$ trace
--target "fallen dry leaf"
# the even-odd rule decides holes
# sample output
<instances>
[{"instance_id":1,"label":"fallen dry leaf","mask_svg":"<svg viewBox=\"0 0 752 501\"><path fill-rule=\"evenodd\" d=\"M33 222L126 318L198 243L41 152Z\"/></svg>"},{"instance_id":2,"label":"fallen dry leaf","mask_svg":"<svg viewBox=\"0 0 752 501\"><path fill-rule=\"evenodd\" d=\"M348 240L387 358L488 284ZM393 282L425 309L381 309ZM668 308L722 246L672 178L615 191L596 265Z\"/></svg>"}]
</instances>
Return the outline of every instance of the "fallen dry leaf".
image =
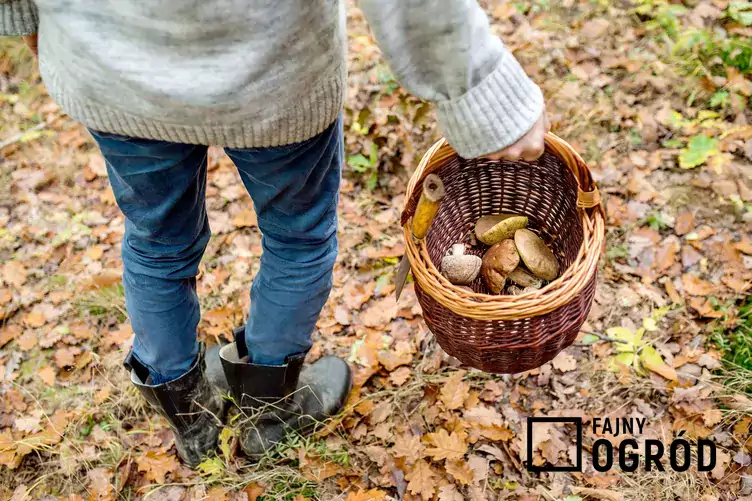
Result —
<instances>
[{"instance_id":1,"label":"fallen dry leaf","mask_svg":"<svg viewBox=\"0 0 752 501\"><path fill-rule=\"evenodd\" d=\"M112 476L112 471L107 468L100 467L98 468L93 468L87 471L87 485L91 492L95 495L94 499L109 499L111 494L114 492L114 487L111 480Z\"/></svg>"},{"instance_id":2,"label":"fallen dry leaf","mask_svg":"<svg viewBox=\"0 0 752 501\"><path fill-rule=\"evenodd\" d=\"M254 482L250 482L243 490L247 497L247 501L256 501L264 493L266 489L262 486Z\"/></svg>"},{"instance_id":3,"label":"fallen dry leaf","mask_svg":"<svg viewBox=\"0 0 752 501\"><path fill-rule=\"evenodd\" d=\"M588 497L605 501L625 501L624 494L606 489L597 489L575 486L571 486L570 488L573 494L581 494Z\"/></svg>"},{"instance_id":4,"label":"fallen dry leaf","mask_svg":"<svg viewBox=\"0 0 752 501\"><path fill-rule=\"evenodd\" d=\"M13 285L16 287L21 287L26 282L28 273L25 266L17 261L11 261L6 262L2 269L2 279L7 284Z\"/></svg>"},{"instance_id":5,"label":"fallen dry leaf","mask_svg":"<svg viewBox=\"0 0 752 501\"><path fill-rule=\"evenodd\" d=\"M456 480L463 485L469 485L473 483L474 479L474 472L464 460L456 460L454 461L447 461L445 465L446 471Z\"/></svg>"},{"instance_id":6,"label":"fallen dry leaf","mask_svg":"<svg viewBox=\"0 0 752 501\"><path fill-rule=\"evenodd\" d=\"M386 497L386 492L374 488L369 490L360 489L356 492L350 491L344 501L383 501Z\"/></svg>"},{"instance_id":7,"label":"fallen dry leaf","mask_svg":"<svg viewBox=\"0 0 752 501\"><path fill-rule=\"evenodd\" d=\"M677 216L674 227L674 230L677 235L682 236L687 234L693 230L695 224L694 215L690 212L684 212L678 216Z\"/></svg>"},{"instance_id":8,"label":"fallen dry leaf","mask_svg":"<svg viewBox=\"0 0 752 501\"><path fill-rule=\"evenodd\" d=\"M419 460L411 470L406 473L405 478L408 482L407 487L412 494L420 495L426 501L430 500L434 495L436 488L435 479L436 475L427 461Z\"/></svg>"},{"instance_id":9,"label":"fallen dry leaf","mask_svg":"<svg viewBox=\"0 0 752 501\"><path fill-rule=\"evenodd\" d=\"M390 373L389 378L390 382L396 386L401 386L411 378L412 372L411 368L405 367L401 367L394 371Z\"/></svg>"},{"instance_id":10,"label":"fallen dry leaf","mask_svg":"<svg viewBox=\"0 0 752 501\"><path fill-rule=\"evenodd\" d=\"M396 438L394 447L390 450L395 457L403 457L408 464L411 464L416 462L425 456L425 449L419 437L415 435L403 435Z\"/></svg>"},{"instance_id":11,"label":"fallen dry leaf","mask_svg":"<svg viewBox=\"0 0 752 501\"><path fill-rule=\"evenodd\" d=\"M29 327L36 328L42 327L47 322L46 318L42 312L37 310L34 310L23 317L23 323Z\"/></svg>"},{"instance_id":12,"label":"fallen dry leaf","mask_svg":"<svg viewBox=\"0 0 752 501\"><path fill-rule=\"evenodd\" d=\"M563 351L562 351L552 360L552 364L554 368L562 372L568 372L573 370L577 367L577 363L576 359L572 356Z\"/></svg>"},{"instance_id":13,"label":"fallen dry leaf","mask_svg":"<svg viewBox=\"0 0 752 501\"><path fill-rule=\"evenodd\" d=\"M23 333L24 334L17 339L18 347L23 351L28 351L37 345L38 341L38 337L36 332L30 330Z\"/></svg>"},{"instance_id":14,"label":"fallen dry leaf","mask_svg":"<svg viewBox=\"0 0 752 501\"><path fill-rule=\"evenodd\" d=\"M179 468L180 464L174 455L168 454L162 451L148 451L136 460L139 472L144 472L146 478L159 484L165 484L167 474L174 472Z\"/></svg>"},{"instance_id":15,"label":"fallen dry leaf","mask_svg":"<svg viewBox=\"0 0 752 501\"><path fill-rule=\"evenodd\" d=\"M254 227L258 225L257 215L253 209L245 209L240 212L233 217L232 222L233 226L237 228Z\"/></svg>"},{"instance_id":16,"label":"fallen dry leaf","mask_svg":"<svg viewBox=\"0 0 752 501\"><path fill-rule=\"evenodd\" d=\"M449 410L455 410L462 407L466 398L468 397L470 388L469 385L462 380L466 373L466 371L456 371L449 376L442 386L440 394L440 399Z\"/></svg>"},{"instance_id":17,"label":"fallen dry leaf","mask_svg":"<svg viewBox=\"0 0 752 501\"><path fill-rule=\"evenodd\" d=\"M457 490L455 486L451 484L443 486L439 489L438 501L442 501L466 501L465 500L461 493Z\"/></svg>"},{"instance_id":18,"label":"fallen dry leaf","mask_svg":"<svg viewBox=\"0 0 752 501\"><path fill-rule=\"evenodd\" d=\"M467 450L467 444L457 433L453 432L450 434L443 428L437 432L428 434L427 438L433 446L426 448L426 454L430 456L435 460L448 459L458 459L462 458Z\"/></svg>"},{"instance_id":19,"label":"fallen dry leaf","mask_svg":"<svg viewBox=\"0 0 752 501\"><path fill-rule=\"evenodd\" d=\"M104 253L104 248L100 245L94 245L85 251L85 255L95 262L101 259Z\"/></svg>"},{"instance_id":20,"label":"fallen dry leaf","mask_svg":"<svg viewBox=\"0 0 752 501\"><path fill-rule=\"evenodd\" d=\"M704 280L700 279L697 275L688 273L681 276L681 278L683 287L686 294L697 296L706 296L711 294L716 290L716 286Z\"/></svg>"},{"instance_id":21,"label":"fallen dry leaf","mask_svg":"<svg viewBox=\"0 0 752 501\"><path fill-rule=\"evenodd\" d=\"M703 412L703 419L704 423L708 426L714 426L720 422L723 418L722 412L718 409L709 409Z\"/></svg>"},{"instance_id":22,"label":"fallen dry leaf","mask_svg":"<svg viewBox=\"0 0 752 501\"><path fill-rule=\"evenodd\" d=\"M3 325L0 325L0 348L1 348L11 341L15 339L23 332L22 328L18 325L12 325L7 324Z\"/></svg>"},{"instance_id":23,"label":"fallen dry leaf","mask_svg":"<svg viewBox=\"0 0 752 501\"><path fill-rule=\"evenodd\" d=\"M77 347L69 347L56 350L55 355L55 362L57 367L62 369L63 368L70 367L75 365L75 356L81 353L81 349Z\"/></svg>"},{"instance_id":24,"label":"fallen dry leaf","mask_svg":"<svg viewBox=\"0 0 752 501\"><path fill-rule=\"evenodd\" d=\"M38 375L43 382L48 386L53 386L55 383L55 379L56 375L55 371L51 366L47 365L39 370Z\"/></svg>"}]
</instances>

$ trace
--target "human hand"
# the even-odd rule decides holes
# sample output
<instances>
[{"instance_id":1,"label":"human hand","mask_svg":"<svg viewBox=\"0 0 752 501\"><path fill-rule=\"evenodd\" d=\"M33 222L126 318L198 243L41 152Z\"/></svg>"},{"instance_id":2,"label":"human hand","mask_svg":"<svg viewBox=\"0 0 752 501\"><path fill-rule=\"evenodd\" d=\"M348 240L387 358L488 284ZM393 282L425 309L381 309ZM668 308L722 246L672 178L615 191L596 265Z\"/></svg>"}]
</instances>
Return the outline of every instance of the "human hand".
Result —
<instances>
[{"instance_id":1,"label":"human hand","mask_svg":"<svg viewBox=\"0 0 752 501\"><path fill-rule=\"evenodd\" d=\"M545 109L540 118L527 133L511 145L495 153L484 155L483 158L494 160L506 160L515 161L521 159L527 161L533 161L538 159L543 154L545 147L545 134L550 131L550 123Z\"/></svg>"},{"instance_id":2,"label":"human hand","mask_svg":"<svg viewBox=\"0 0 752 501\"><path fill-rule=\"evenodd\" d=\"M36 57L38 54L38 34L34 34L28 35L23 36L23 39L28 48L32 51L32 52Z\"/></svg>"}]
</instances>

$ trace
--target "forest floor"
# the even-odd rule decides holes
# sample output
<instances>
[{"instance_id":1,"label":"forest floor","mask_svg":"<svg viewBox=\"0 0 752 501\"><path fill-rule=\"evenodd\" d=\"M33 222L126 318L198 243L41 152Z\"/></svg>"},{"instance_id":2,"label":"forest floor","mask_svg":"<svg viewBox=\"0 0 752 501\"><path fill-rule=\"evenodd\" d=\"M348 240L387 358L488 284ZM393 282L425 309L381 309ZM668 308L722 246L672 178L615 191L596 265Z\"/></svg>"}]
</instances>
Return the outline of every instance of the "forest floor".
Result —
<instances>
[{"instance_id":1,"label":"forest floor","mask_svg":"<svg viewBox=\"0 0 752 501\"><path fill-rule=\"evenodd\" d=\"M84 128L67 118L46 93L30 53L16 40L0 40L0 399L0 499L121 500L433 500L715 500L752 499L752 399L752 304L748 295L752 279L752 62L752 10L748 3L715 0L690 6L653 0L627 2L538 0L515 3L484 3L496 30L544 90L554 131L585 156L599 185L607 211L607 240L599 268L597 294L584 330L577 343L537 370L499 378L464 367L442 352L424 323L411 282L395 304L393 276L404 247L399 219L408 177L438 134L432 107L408 95L392 77L358 9L348 9L350 81L345 113L347 162L340 203L340 250L333 292L318 322L311 360L328 353L345 357L354 369L356 383L345 412L312 438L293 437L255 466L235 453L236 429L229 423L218 451L195 472L179 465L167 422L145 406L120 365L133 336L124 307L120 252L123 220L108 185L104 163ZM252 205L230 160L218 149L210 149L207 207L213 233L198 279L203 315L198 331L210 345L242 322L262 246ZM665 456L663 470L644 468L645 440L659 440L666 448L681 434L696 452L698 440L710 440L718 449L712 471L698 471L696 453L687 472L672 471ZM575 462L575 431L570 425L535 428L531 459L526 450L526 417L582 417L585 457L582 472L530 473L523 464L569 466ZM595 440L603 438L615 447L633 437L643 458L637 471L596 471L589 459ZM608 418L645 419L645 428L614 436L593 424Z\"/></svg>"}]
</instances>

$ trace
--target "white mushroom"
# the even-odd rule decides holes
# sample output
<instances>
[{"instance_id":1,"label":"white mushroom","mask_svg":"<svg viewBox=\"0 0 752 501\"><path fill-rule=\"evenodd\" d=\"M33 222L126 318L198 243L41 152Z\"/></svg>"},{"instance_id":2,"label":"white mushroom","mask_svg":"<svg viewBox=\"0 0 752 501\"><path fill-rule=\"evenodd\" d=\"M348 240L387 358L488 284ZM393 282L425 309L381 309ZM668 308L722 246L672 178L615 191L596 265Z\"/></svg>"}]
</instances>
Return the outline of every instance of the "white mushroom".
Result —
<instances>
[{"instance_id":1,"label":"white mushroom","mask_svg":"<svg viewBox=\"0 0 752 501\"><path fill-rule=\"evenodd\" d=\"M441 269L442 273L452 284L459 285L466 285L472 283L477 277L480 271L482 262L481 258L477 256L464 254L465 250L465 244L460 243L452 245L451 253L443 258L441 264Z\"/></svg>"}]
</instances>

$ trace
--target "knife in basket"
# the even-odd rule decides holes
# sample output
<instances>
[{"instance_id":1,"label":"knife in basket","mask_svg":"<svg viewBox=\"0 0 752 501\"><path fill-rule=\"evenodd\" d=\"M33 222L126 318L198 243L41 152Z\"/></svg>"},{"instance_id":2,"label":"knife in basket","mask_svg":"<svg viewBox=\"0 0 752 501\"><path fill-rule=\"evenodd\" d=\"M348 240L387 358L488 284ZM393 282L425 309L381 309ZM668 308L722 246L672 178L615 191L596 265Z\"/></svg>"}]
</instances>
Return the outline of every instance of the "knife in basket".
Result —
<instances>
[{"instance_id":1,"label":"knife in basket","mask_svg":"<svg viewBox=\"0 0 752 501\"><path fill-rule=\"evenodd\" d=\"M424 180L421 195L411 222L411 232L413 240L416 244L421 241L425 237L438 210L441 201L445 193L444 185L440 178L434 174L428 174ZM398 301L405 284L410 267L410 262L406 252L401 259L395 279L395 288L396 298Z\"/></svg>"}]
</instances>

